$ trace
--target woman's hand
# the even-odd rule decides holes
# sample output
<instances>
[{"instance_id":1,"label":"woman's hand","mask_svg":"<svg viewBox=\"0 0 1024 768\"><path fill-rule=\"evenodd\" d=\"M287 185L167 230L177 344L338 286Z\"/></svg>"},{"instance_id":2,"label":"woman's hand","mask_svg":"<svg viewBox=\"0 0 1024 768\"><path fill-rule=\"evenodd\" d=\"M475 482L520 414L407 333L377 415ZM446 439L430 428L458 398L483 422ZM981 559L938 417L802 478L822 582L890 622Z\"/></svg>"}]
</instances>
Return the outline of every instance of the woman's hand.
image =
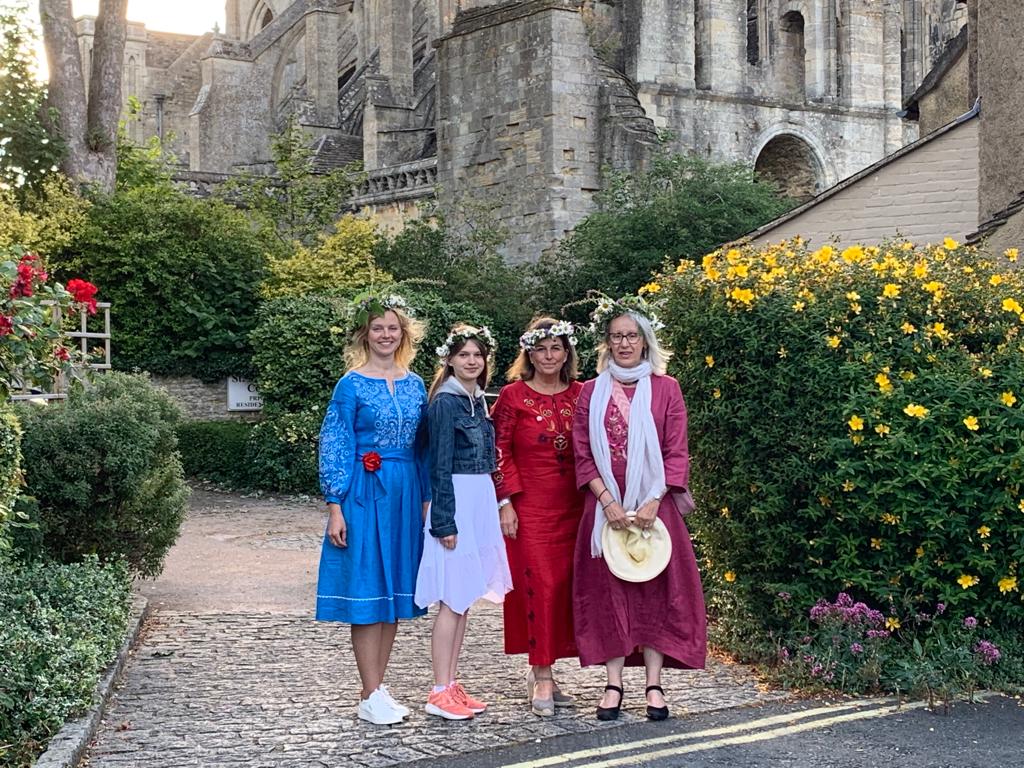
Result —
<instances>
[{"instance_id":1,"label":"woman's hand","mask_svg":"<svg viewBox=\"0 0 1024 768\"><path fill-rule=\"evenodd\" d=\"M633 525L643 530L651 528L657 518L660 505L660 499L652 499L638 508L636 515L632 522Z\"/></svg>"},{"instance_id":2,"label":"woman's hand","mask_svg":"<svg viewBox=\"0 0 1024 768\"><path fill-rule=\"evenodd\" d=\"M604 516L613 530L620 530L626 528L629 524L625 511L619 502L613 501L603 508Z\"/></svg>"},{"instance_id":3,"label":"woman's hand","mask_svg":"<svg viewBox=\"0 0 1024 768\"><path fill-rule=\"evenodd\" d=\"M449 550L454 550L456 546L457 540L457 534L447 536L443 537L442 536L439 540L443 547Z\"/></svg>"},{"instance_id":4,"label":"woman's hand","mask_svg":"<svg viewBox=\"0 0 1024 768\"><path fill-rule=\"evenodd\" d=\"M422 503L422 520L425 524L429 513L431 501L427 501Z\"/></svg>"},{"instance_id":5,"label":"woman's hand","mask_svg":"<svg viewBox=\"0 0 1024 768\"><path fill-rule=\"evenodd\" d=\"M335 546L341 548L347 548L347 526L340 505L336 504L328 504L329 518L327 528L327 536L330 542Z\"/></svg>"},{"instance_id":6,"label":"woman's hand","mask_svg":"<svg viewBox=\"0 0 1024 768\"><path fill-rule=\"evenodd\" d=\"M518 519L517 514L512 503L510 502L499 508L499 514L500 524L503 535L511 539L515 539L518 528Z\"/></svg>"}]
</instances>

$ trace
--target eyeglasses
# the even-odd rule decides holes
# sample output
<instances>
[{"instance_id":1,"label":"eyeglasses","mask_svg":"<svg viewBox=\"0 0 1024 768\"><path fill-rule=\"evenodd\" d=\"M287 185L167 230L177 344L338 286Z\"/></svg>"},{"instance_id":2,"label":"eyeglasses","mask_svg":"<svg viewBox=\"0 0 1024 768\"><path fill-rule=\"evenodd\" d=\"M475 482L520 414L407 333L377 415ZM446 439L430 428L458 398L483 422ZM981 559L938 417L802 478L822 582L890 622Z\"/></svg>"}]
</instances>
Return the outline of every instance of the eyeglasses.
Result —
<instances>
[{"instance_id":1,"label":"eyeglasses","mask_svg":"<svg viewBox=\"0 0 1024 768\"><path fill-rule=\"evenodd\" d=\"M620 344L624 341L631 345L635 345L640 339L642 334L635 332L625 333L613 333L609 334L609 341L614 345Z\"/></svg>"}]
</instances>

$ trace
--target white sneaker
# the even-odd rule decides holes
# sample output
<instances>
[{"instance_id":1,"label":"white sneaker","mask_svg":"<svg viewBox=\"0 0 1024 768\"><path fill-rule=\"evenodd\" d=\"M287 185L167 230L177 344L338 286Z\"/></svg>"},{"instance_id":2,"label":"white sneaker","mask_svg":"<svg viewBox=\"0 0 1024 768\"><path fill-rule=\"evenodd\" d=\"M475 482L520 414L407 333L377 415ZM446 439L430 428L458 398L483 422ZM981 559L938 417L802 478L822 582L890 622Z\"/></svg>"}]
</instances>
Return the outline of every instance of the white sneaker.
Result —
<instances>
[{"instance_id":1,"label":"white sneaker","mask_svg":"<svg viewBox=\"0 0 1024 768\"><path fill-rule=\"evenodd\" d=\"M391 705L378 688L366 699L360 701L358 708L358 717L368 722L379 725L387 725L401 723L403 718Z\"/></svg>"},{"instance_id":2,"label":"white sneaker","mask_svg":"<svg viewBox=\"0 0 1024 768\"><path fill-rule=\"evenodd\" d=\"M406 707L394 699L386 685L381 684L378 689L378 690L385 698L393 710L394 710L403 718L409 716L410 710Z\"/></svg>"}]
</instances>

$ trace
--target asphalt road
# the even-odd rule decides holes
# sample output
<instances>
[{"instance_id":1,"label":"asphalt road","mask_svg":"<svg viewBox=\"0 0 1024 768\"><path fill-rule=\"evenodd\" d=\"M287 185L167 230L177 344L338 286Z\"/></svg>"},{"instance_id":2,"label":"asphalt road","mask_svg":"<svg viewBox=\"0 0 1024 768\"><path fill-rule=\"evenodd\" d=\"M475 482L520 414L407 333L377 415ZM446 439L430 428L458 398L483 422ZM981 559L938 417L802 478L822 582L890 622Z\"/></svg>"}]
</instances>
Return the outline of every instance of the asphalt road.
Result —
<instances>
[{"instance_id":1,"label":"asphalt road","mask_svg":"<svg viewBox=\"0 0 1024 768\"><path fill-rule=\"evenodd\" d=\"M548 740L544 742L410 764L419 768L614 768L625 766L708 768L902 768L1024 768L1024 701L992 695L973 703L957 702L947 711L929 711L922 702L911 702L895 708L893 700L861 700L829 703L815 700L726 711Z\"/></svg>"}]
</instances>

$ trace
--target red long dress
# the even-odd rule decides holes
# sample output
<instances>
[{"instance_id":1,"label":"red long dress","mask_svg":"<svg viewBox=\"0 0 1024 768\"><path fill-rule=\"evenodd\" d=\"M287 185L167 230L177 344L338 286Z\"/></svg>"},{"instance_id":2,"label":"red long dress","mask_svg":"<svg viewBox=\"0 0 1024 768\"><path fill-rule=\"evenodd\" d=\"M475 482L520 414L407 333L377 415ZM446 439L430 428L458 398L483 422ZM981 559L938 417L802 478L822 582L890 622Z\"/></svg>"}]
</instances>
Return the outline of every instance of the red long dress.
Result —
<instances>
[{"instance_id":1,"label":"red long dress","mask_svg":"<svg viewBox=\"0 0 1024 768\"><path fill-rule=\"evenodd\" d=\"M548 666L557 659L577 657L573 626L572 583L573 556L579 523L583 509L583 495L577 490L572 443L572 430L575 406L583 385L573 381L565 391L554 395L542 395L520 380L503 387L492 411L498 452L498 468L494 475L498 498L511 498L519 520L516 539L504 538L514 587L504 601L504 633L506 654L527 653L531 666Z\"/></svg>"}]
</instances>

